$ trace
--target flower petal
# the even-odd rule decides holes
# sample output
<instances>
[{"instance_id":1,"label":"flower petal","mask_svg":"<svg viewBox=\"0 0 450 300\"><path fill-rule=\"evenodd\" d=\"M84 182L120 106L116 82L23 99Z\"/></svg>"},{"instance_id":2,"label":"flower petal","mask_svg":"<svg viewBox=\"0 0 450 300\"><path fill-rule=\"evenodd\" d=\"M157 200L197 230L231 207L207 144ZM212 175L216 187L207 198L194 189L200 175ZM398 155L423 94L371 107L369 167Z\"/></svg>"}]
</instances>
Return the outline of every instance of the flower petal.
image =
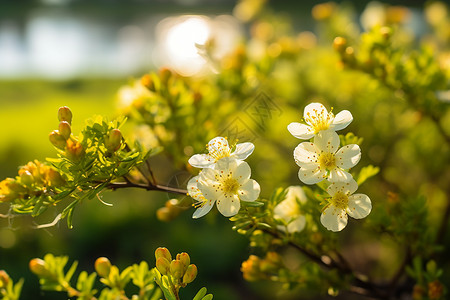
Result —
<instances>
[{"instance_id":1,"label":"flower petal","mask_svg":"<svg viewBox=\"0 0 450 300\"><path fill-rule=\"evenodd\" d=\"M215 163L215 159L210 156L206 154L196 154L192 156L188 161L191 166L198 168L203 168L208 167L214 164Z\"/></svg>"},{"instance_id":2,"label":"flower petal","mask_svg":"<svg viewBox=\"0 0 450 300\"><path fill-rule=\"evenodd\" d=\"M354 179L352 178L350 181L346 182L334 182L327 188L327 192L328 192L330 196L334 196L338 191L342 192L344 194L350 195L354 193L357 189L358 185Z\"/></svg>"},{"instance_id":3,"label":"flower petal","mask_svg":"<svg viewBox=\"0 0 450 300\"><path fill-rule=\"evenodd\" d=\"M347 110L343 110L336 115L330 126L330 129L332 129L335 131L340 130L345 128L352 122L353 118L352 114Z\"/></svg>"},{"instance_id":4,"label":"flower petal","mask_svg":"<svg viewBox=\"0 0 450 300\"><path fill-rule=\"evenodd\" d=\"M216 151L219 149L225 148L229 148L228 142L226 138L222 137L216 137L209 141L207 145L207 148L209 152Z\"/></svg>"},{"instance_id":5,"label":"flower petal","mask_svg":"<svg viewBox=\"0 0 450 300\"><path fill-rule=\"evenodd\" d=\"M326 171L321 169L317 166L314 167L316 168L300 168L298 175L299 178L303 183L311 185L311 184L315 184L321 181L325 178L326 172Z\"/></svg>"},{"instance_id":6,"label":"flower petal","mask_svg":"<svg viewBox=\"0 0 450 300\"><path fill-rule=\"evenodd\" d=\"M322 131L317 134L314 139L314 143L318 150L323 151L329 153L334 153L337 151L340 144L340 140L338 134L335 132L331 130L325 130L327 131Z\"/></svg>"},{"instance_id":7,"label":"flower petal","mask_svg":"<svg viewBox=\"0 0 450 300\"><path fill-rule=\"evenodd\" d=\"M225 157L223 158L218 160L215 165L214 168L216 171L220 171L235 172L236 167L237 169L238 162L235 158L231 157Z\"/></svg>"},{"instance_id":8,"label":"flower petal","mask_svg":"<svg viewBox=\"0 0 450 300\"><path fill-rule=\"evenodd\" d=\"M251 179L250 179L240 187L237 192L240 199L240 200L245 201L254 201L259 197L260 191L260 185L255 180Z\"/></svg>"},{"instance_id":9,"label":"flower petal","mask_svg":"<svg viewBox=\"0 0 450 300\"><path fill-rule=\"evenodd\" d=\"M286 199L294 198L296 200L294 200L295 202L304 203L307 201L307 198L305 193L301 187L299 186L289 186L287 189L288 191L286 195Z\"/></svg>"},{"instance_id":10,"label":"flower petal","mask_svg":"<svg viewBox=\"0 0 450 300\"><path fill-rule=\"evenodd\" d=\"M329 113L328 112L324 105L320 103L309 103L305 108L303 117L307 124L312 125L308 120L311 116L315 116L319 114L327 115Z\"/></svg>"},{"instance_id":11,"label":"flower petal","mask_svg":"<svg viewBox=\"0 0 450 300\"><path fill-rule=\"evenodd\" d=\"M322 224L329 230L333 231L334 232L340 231L346 227L348 221L348 217L345 211L346 210L339 209L332 205L331 205L323 211L320 219Z\"/></svg>"},{"instance_id":12,"label":"flower petal","mask_svg":"<svg viewBox=\"0 0 450 300\"><path fill-rule=\"evenodd\" d=\"M233 172L232 177L238 181L241 184L251 177L251 170L249 164L243 161L237 161L237 165L235 169L234 170L230 170Z\"/></svg>"},{"instance_id":13,"label":"flower petal","mask_svg":"<svg viewBox=\"0 0 450 300\"><path fill-rule=\"evenodd\" d=\"M349 200L347 212L350 216L356 219L359 219L364 218L371 212L372 206L370 198L367 195L363 194L350 195Z\"/></svg>"},{"instance_id":14,"label":"flower petal","mask_svg":"<svg viewBox=\"0 0 450 300\"><path fill-rule=\"evenodd\" d=\"M231 155L237 159L243 160L250 156L254 150L255 147L253 143L247 142L245 143L241 143L236 145L236 149L235 150Z\"/></svg>"},{"instance_id":15,"label":"flower petal","mask_svg":"<svg viewBox=\"0 0 450 300\"><path fill-rule=\"evenodd\" d=\"M198 183L199 176L194 176L196 177L191 178L188 183L187 186L188 195L194 199L200 201L204 201L205 199L202 193L198 187L197 185Z\"/></svg>"},{"instance_id":16,"label":"flower petal","mask_svg":"<svg viewBox=\"0 0 450 300\"><path fill-rule=\"evenodd\" d=\"M240 201L237 199L233 197L231 199L223 197L221 197L221 198L217 200L217 207L220 213L226 217L230 217L236 215L238 212L240 208Z\"/></svg>"},{"instance_id":17,"label":"flower petal","mask_svg":"<svg viewBox=\"0 0 450 300\"><path fill-rule=\"evenodd\" d=\"M356 165L359 161L361 157L361 152L360 147L356 144L351 144L343 147L338 150L335 156L336 158L336 164L340 167L344 169L348 169Z\"/></svg>"},{"instance_id":18,"label":"flower petal","mask_svg":"<svg viewBox=\"0 0 450 300\"><path fill-rule=\"evenodd\" d=\"M296 122L294 122L289 124L287 128L290 133L295 137L299 139L309 139L313 137L314 135L314 131L310 126Z\"/></svg>"},{"instance_id":19,"label":"flower petal","mask_svg":"<svg viewBox=\"0 0 450 300\"><path fill-rule=\"evenodd\" d=\"M298 145L294 150L294 159L298 166L305 168L311 168L314 166L316 167L318 164L319 151L316 146L312 143L308 142L303 142Z\"/></svg>"},{"instance_id":20,"label":"flower petal","mask_svg":"<svg viewBox=\"0 0 450 300\"><path fill-rule=\"evenodd\" d=\"M196 219L201 217L207 214L212 208L215 201L207 200L203 205L202 207L197 208L192 217L192 218Z\"/></svg>"},{"instance_id":21,"label":"flower petal","mask_svg":"<svg viewBox=\"0 0 450 300\"><path fill-rule=\"evenodd\" d=\"M336 169L331 170L328 177L328 181L333 182L347 182L351 180L353 178L351 174L339 168L334 168Z\"/></svg>"},{"instance_id":22,"label":"flower petal","mask_svg":"<svg viewBox=\"0 0 450 300\"><path fill-rule=\"evenodd\" d=\"M287 227L287 231L290 233L299 232L303 230L306 224L306 220L305 216L301 215L289 223Z\"/></svg>"}]
</instances>

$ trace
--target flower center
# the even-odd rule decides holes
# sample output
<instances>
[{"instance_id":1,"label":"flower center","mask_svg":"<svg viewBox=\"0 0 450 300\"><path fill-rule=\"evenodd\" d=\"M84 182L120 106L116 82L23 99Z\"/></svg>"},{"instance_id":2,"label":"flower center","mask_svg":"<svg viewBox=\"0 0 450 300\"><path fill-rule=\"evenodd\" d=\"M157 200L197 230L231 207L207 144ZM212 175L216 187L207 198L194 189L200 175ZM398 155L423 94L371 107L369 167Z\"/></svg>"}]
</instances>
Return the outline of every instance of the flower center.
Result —
<instances>
[{"instance_id":1,"label":"flower center","mask_svg":"<svg viewBox=\"0 0 450 300\"><path fill-rule=\"evenodd\" d=\"M328 129L330 124L333 120L334 118L334 114L330 111L331 112L326 112L325 108L319 111L315 109L314 109L312 114L308 112L306 118L305 116L305 121L310 124L313 128L315 133L318 133L319 131L326 130Z\"/></svg>"},{"instance_id":2,"label":"flower center","mask_svg":"<svg viewBox=\"0 0 450 300\"><path fill-rule=\"evenodd\" d=\"M222 184L223 188L223 192L226 194L237 194L238 189L240 186L240 185L236 179L232 178L226 178L228 179L224 180Z\"/></svg>"},{"instance_id":3,"label":"flower center","mask_svg":"<svg viewBox=\"0 0 450 300\"><path fill-rule=\"evenodd\" d=\"M319 161L320 167L323 169L331 170L335 168L336 166L336 159L334 154L332 153L331 153L324 152L320 154Z\"/></svg>"},{"instance_id":4,"label":"flower center","mask_svg":"<svg viewBox=\"0 0 450 300\"><path fill-rule=\"evenodd\" d=\"M231 153L231 150L225 138L223 141L219 140L209 144L207 146L209 153L210 156L214 158L216 163L219 159L226 157L229 157Z\"/></svg>"},{"instance_id":5,"label":"flower center","mask_svg":"<svg viewBox=\"0 0 450 300\"><path fill-rule=\"evenodd\" d=\"M348 202L349 200L347 195L339 191L330 199L331 204L338 208L345 210L348 206Z\"/></svg>"}]
</instances>

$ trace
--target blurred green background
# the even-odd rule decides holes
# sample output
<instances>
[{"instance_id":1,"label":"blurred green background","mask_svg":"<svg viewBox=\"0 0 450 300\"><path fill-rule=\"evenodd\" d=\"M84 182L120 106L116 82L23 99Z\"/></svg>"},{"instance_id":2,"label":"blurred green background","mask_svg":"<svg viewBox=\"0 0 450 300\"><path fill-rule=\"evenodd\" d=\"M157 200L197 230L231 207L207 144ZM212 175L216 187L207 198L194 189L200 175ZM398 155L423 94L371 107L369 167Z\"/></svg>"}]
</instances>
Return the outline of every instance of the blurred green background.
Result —
<instances>
[{"instance_id":1,"label":"blurred green background","mask_svg":"<svg viewBox=\"0 0 450 300\"><path fill-rule=\"evenodd\" d=\"M43 160L56 154L48 139L48 134L58 125L56 113L59 106L68 105L74 113L73 130L78 133L88 117L97 114L113 117L118 114L117 91L128 80L164 64L154 52L162 38L156 33L157 24L165 18L185 14L219 15L231 13L235 3L231 1L180 0L176 1L88 1L48 0L44 1L0 2L0 153L0 178L16 176L17 167L35 159ZM95 200L83 203L75 210L74 229L68 230L64 222L54 227L42 230L33 230L34 222L31 218L0 219L0 269L6 269L13 279L24 277L26 281L22 299L64 299L62 295L51 292L39 292L37 278L28 271L28 261L49 252L58 255L67 255L80 262L80 268L92 272L95 259L100 256L106 256L121 268L145 259L152 265L154 250L160 246L166 247L173 253L188 252L199 270L199 277L181 294L189 298L203 285L218 299L274 299L264 295L265 289L277 289L277 284L250 284L241 279L240 264L248 257L249 247L246 238L231 231L229 220L211 215L193 222L190 210L169 224L158 221L154 212L172 196L159 193L127 190L104 193L103 200L114 205L108 207ZM399 181L403 176L420 174L420 168L429 168L437 182L449 174L440 172L443 160L434 157L438 148L445 157L446 148L440 149L440 139L433 125L426 122L416 129L411 121L420 118L411 111L404 111L405 104L393 93L360 74L347 73L343 75L330 73L338 59L331 49L331 39L320 51L306 54L300 66L302 82L299 86L281 87L291 103L281 107L283 114L266 134L276 143L284 139L287 143L281 151L270 153L265 161L262 154L256 154L249 159L257 179L267 184L264 196L269 196L271 188L280 185L299 184L290 151L298 142L285 131L277 136L291 121L299 121L304 104L294 100L302 97L324 99L338 108L351 110L355 118L350 129L365 139L363 146L363 161L384 167L382 176L389 182ZM316 30L310 11L317 1L273 1L272 8L292 19L296 29ZM177 170L162 168L166 158L162 154L151 159L160 182L173 184ZM444 196L440 189L430 185L420 185L420 193L431 193L433 212L439 220ZM385 197L386 183L380 180L367 189L373 199ZM387 137L385 143L401 137L404 146L392 155L387 155L391 144L378 144L379 137ZM408 5L414 14L420 12L424 1L389 1L394 5ZM273 145L267 146L263 140L258 139L254 142L261 153L273 151ZM353 1L352 5L359 16L368 1ZM58 212L54 211L35 221L41 223L50 222ZM412 178L402 189L413 189L422 178ZM414 162L419 171L410 173L401 167ZM271 178L282 168L290 168L281 178ZM270 166L270 159L284 159L280 166ZM418 139L424 141L423 148L417 148L413 142ZM405 165L395 164L398 156L406 160ZM449 131L450 116L447 112L445 126ZM430 157L425 167L423 161L415 161L419 158ZM248 28L239 28L244 36ZM275 79L283 83L283 75ZM405 128L409 130L407 136L403 134ZM0 213L7 213L1 205ZM298 105L297 112L291 108ZM263 172L268 168L274 172Z\"/></svg>"}]
</instances>

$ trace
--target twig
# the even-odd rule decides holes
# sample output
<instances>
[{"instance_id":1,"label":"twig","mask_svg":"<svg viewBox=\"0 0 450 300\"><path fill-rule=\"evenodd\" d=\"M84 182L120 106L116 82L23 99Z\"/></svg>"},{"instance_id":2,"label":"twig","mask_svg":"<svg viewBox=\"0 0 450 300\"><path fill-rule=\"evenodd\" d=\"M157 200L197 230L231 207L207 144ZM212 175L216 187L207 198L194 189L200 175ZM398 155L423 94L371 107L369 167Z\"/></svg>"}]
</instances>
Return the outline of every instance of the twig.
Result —
<instances>
[{"instance_id":1,"label":"twig","mask_svg":"<svg viewBox=\"0 0 450 300\"><path fill-rule=\"evenodd\" d=\"M128 182L113 182L109 183L106 187L113 190L124 188L137 188L144 189L148 191L160 191L172 193L176 194L185 195L187 194L187 190L183 189L175 188L167 186L159 185L148 185L130 182L131 181L126 181Z\"/></svg>"}]
</instances>

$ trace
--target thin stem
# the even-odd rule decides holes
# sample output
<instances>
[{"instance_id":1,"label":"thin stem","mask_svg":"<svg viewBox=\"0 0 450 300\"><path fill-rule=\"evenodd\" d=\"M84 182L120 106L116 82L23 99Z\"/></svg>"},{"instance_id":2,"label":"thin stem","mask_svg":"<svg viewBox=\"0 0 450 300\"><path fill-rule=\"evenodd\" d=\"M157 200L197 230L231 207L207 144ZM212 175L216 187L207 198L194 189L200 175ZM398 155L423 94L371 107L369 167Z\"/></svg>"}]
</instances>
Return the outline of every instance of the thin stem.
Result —
<instances>
[{"instance_id":1,"label":"thin stem","mask_svg":"<svg viewBox=\"0 0 450 300\"><path fill-rule=\"evenodd\" d=\"M159 185L148 185L144 184L134 183L130 181L126 181L128 182L112 182L107 185L107 188L114 190L124 188L137 188L144 189L148 191L159 191L172 193L176 194L185 195L187 194L187 190L183 189L175 188L167 186Z\"/></svg>"}]
</instances>

